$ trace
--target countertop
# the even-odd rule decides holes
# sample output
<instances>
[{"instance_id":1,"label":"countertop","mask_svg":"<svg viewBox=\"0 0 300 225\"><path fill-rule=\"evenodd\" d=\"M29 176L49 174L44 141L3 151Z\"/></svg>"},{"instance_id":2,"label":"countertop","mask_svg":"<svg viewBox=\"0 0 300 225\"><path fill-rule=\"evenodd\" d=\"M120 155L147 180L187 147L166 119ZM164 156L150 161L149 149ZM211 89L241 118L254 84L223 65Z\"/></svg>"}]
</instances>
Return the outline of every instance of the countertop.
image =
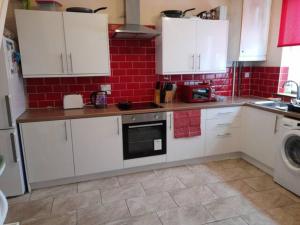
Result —
<instances>
[{"instance_id":1,"label":"countertop","mask_svg":"<svg viewBox=\"0 0 300 225\"><path fill-rule=\"evenodd\" d=\"M285 111L254 105L254 102L257 101L262 100L262 98L252 97L247 98L239 97L232 98L228 97L226 100L218 102L196 103L187 103L179 102L168 104L159 104L162 108L139 110L130 110L122 111L118 109L116 105L110 105L104 109L97 109L91 106L87 106L82 109L74 109L66 110L57 108L47 109L29 109L24 112L17 120L18 123L39 122L43 121L62 120L97 117L113 116L144 113L173 111L195 109L200 109L215 108L237 106L241 106L245 105L272 112L295 118L300 118L300 114L298 113L287 112Z\"/></svg>"}]
</instances>

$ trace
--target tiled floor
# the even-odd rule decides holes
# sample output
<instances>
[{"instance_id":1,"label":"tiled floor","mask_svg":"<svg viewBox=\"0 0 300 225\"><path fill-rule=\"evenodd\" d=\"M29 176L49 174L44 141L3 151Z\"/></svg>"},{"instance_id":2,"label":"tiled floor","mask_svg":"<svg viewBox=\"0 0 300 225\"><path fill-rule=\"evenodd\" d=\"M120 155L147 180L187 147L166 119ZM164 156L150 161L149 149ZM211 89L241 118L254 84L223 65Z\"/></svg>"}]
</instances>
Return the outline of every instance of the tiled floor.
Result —
<instances>
[{"instance_id":1,"label":"tiled floor","mask_svg":"<svg viewBox=\"0 0 300 225\"><path fill-rule=\"evenodd\" d=\"M194 165L189 165L115 177L76 184L38 190L24 196L9 200L9 214L6 222L12 222L21 221L21 225L163 225L199 225L203 224L216 225L300 225L300 199L273 182L272 178L253 166L240 159L234 159Z\"/></svg>"}]
</instances>

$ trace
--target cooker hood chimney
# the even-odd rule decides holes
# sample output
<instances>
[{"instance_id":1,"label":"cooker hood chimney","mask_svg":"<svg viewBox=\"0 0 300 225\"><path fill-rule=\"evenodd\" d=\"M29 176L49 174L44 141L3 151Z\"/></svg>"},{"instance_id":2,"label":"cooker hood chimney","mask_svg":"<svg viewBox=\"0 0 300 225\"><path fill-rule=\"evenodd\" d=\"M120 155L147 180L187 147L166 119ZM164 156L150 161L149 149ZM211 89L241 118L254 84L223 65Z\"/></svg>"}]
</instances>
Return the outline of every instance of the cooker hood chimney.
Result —
<instances>
[{"instance_id":1,"label":"cooker hood chimney","mask_svg":"<svg viewBox=\"0 0 300 225\"><path fill-rule=\"evenodd\" d=\"M140 25L140 0L125 0L125 25L123 25L117 29L116 29L114 34L113 37L119 39L150 39L159 35L160 35L160 33L153 29Z\"/></svg>"}]
</instances>

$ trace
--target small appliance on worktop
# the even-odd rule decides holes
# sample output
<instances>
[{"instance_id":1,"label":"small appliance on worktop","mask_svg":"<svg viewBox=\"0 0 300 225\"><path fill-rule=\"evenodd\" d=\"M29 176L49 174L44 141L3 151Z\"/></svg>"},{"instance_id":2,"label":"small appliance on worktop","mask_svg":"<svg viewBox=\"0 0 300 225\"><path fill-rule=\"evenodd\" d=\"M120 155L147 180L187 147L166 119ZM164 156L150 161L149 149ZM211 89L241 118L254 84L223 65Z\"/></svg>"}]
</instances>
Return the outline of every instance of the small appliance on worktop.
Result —
<instances>
[{"instance_id":1,"label":"small appliance on worktop","mask_svg":"<svg viewBox=\"0 0 300 225\"><path fill-rule=\"evenodd\" d=\"M186 82L183 87L183 101L188 103L192 103L211 102L216 101L216 96L214 87L210 84L209 83L195 82Z\"/></svg>"}]
</instances>

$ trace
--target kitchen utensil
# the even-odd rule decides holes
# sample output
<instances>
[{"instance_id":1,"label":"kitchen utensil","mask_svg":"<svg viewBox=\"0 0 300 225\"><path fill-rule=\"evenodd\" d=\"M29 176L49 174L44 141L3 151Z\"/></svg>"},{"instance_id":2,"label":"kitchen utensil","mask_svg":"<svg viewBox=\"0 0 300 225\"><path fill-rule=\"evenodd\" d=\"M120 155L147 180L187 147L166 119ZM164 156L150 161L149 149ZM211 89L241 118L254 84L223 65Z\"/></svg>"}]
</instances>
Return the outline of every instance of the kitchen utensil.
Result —
<instances>
[{"instance_id":1,"label":"kitchen utensil","mask_svg":"<svg viewBox=\"0 0 300 225\"><path fill-rule=\"evenodd\" d=\"M94 10L89 8L81 7L70 7L65 10L69 12L73 12L88 13L97 13L99 11L107 9L107 7L102 7Z\"/></svg>"},{"instance_id":2,"label":"kitchen utensil","mask_svg":"<svg viewBox=\"0 0 300 225\"><path fill-rule=\"evenodd\" d=\"M99 91L97 92L93 92L90 96L90 100L92 105L93 105L97 108L106 108L107 106L107 93L104 91Z\"/></svg>"},{"instance_id":3,"label":"kitchen utensil","mask_svg":"<svg viewBox=\"0 0 300 225\"><path fill-rule=\"evenodd\" d=\"M130 110L128 109L132 108L132 102L128 102L124 101L126 102L120 102L118 103L118 107L123 110Z\"/></svg>"},{"instance_id":4,"label":"kitchen utensil","mask_svg":"<svg viewBox=\"0 0 300 225\"><path fill-rule=\"evenodd\" d=\"M184 11L178 10L166 10L161 12L161 15L164 16L174 18L181 18L185 16L187 12L195 10L195 8L191 8Z\"/></svg>"},{"instance_id":5,"label":"kitchen utensil","mask_svg":"<svg viewBox=\"0 0 300 225\"><path fill-rule=\"evenodd\" d=\"M155 92L154 103L159 104L160 102L160 83L159 80L156 84Z\"/></svg>"},{"instance_id":6,"label":"kitchen utensil","mask_svg":"<svg viewBox=\"0 0 300 225\"><path fill-rule=\"evenodd\" d=\"M63 108L66 109L70 109L83 108L84 104L83 102L83 98L82 95L72 94L74 95L65 95L63 101Z\"/></svg>"},{"instance_id":7,"label":"kitchen utensil","mask_svg":"<svg viewBox=\"0 0 300 225\"><path fill-rule=\"evenodd\" d=\"M171 103L173 100L174 93L173 90L173 84L171 83L166 83L165 90L165 103Z\"/></svg>"}]
</instances>

